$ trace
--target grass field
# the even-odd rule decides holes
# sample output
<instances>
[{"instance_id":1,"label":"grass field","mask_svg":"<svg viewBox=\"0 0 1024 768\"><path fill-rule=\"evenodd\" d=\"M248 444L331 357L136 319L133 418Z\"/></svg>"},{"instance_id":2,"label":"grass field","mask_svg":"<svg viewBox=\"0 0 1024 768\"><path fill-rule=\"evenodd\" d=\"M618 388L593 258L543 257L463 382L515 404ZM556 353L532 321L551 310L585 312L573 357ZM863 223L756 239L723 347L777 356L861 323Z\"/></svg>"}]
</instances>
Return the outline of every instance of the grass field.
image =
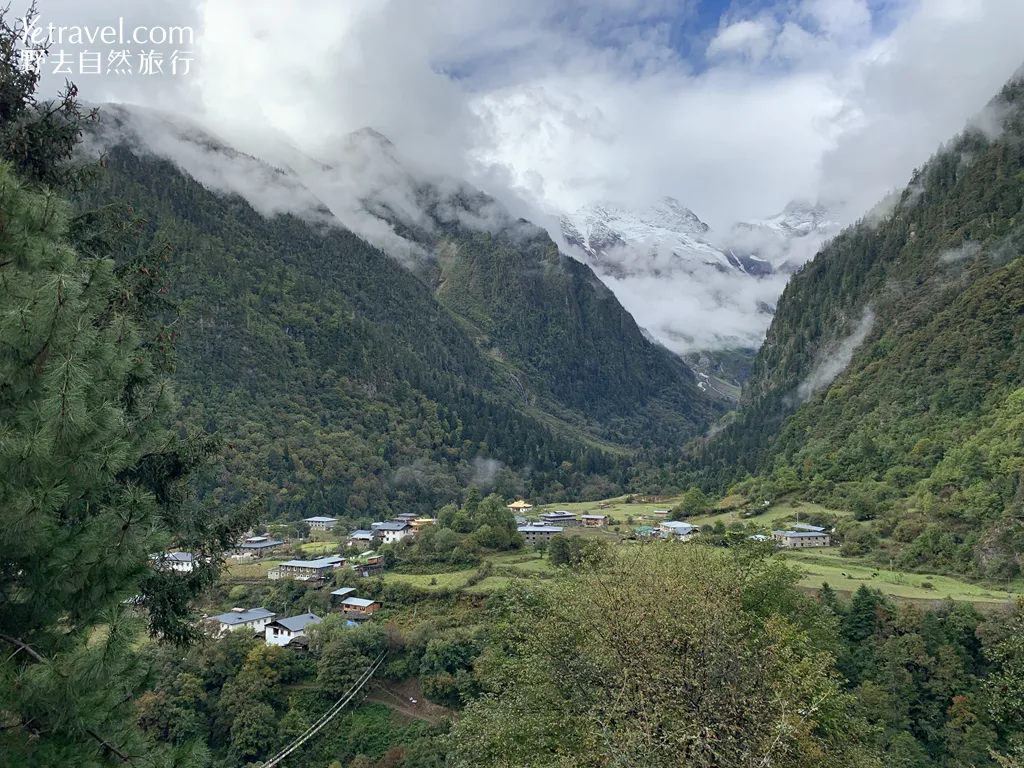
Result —
<instances>
[{"instance_id":1,"label":"grass field","mask_svg":"<svg viewBox=\"0 0 1024 768\"><path fill-rule=\"evenodd\" d=\"M798 514L803 518L810 514L820 513L839 516L846 516L850 513L831 509L809 502L796 502L789 500L782 500L762 514L754 517L742 518L733 512L722 512L710 515L701 516L690 520L695 526L710 525L720 521L726 524L734 522L755 523L768 531L776 521L784 518L793 517Z\"/></svg>"},{"instance_id":2,"label":"grass field","mask_svg":"<svg viewBox=\"0 0 1024 768\"><path fill-rule=\"evenodd\" d=\"M279 559L264 559L262 560L246 561L229 563L226 567L223 576L227 580L234 578L242 579L251 578L266 578L267 571L285 560Z\"/></svg>"},{"instance_id":3,"label":"grass field","mask_svg":"<svg viewBox=\"0 0 1024 768\"><path fill-rule=\"evenodd\" d=\"M338 541L332 540L330 541L312 541L302 544L301 548L304 554L316 557L336 554L339 549ZM324 533L322 532L313 532L316 533Z\"/></svg>"},{"instance_id":4,"label":"grass field","mask_svg":"<svg viewBox=\"0 0 1024 768\"><path fill-rule=\"evenodd\" d=\"M1015 594L1002 588L970 583L949 577L936 575L904 573L875 567L847 558L841 558L837 550L822 549L815 551L786 552L783 556L803 574L799 584L804 587L819 588L826 580L835 590L853 592L862 585L877 589L892 597L920 600L940 600L945 598L982 604L1007 603L1015 598ZM1011 589L1024 590L1024 584L1010 584ZM926 583L933 584L934 588L921 587Z\"/></svg>"}]
</instances>

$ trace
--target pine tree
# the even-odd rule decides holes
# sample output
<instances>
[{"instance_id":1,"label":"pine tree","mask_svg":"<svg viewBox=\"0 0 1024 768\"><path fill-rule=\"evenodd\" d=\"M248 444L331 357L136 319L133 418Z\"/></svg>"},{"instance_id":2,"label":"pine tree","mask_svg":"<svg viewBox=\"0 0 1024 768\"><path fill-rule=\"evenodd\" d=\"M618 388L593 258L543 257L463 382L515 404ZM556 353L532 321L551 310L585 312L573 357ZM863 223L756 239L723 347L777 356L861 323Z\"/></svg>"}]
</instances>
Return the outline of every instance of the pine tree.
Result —
<instances>
[{"instance_id":1,"label":"pine tree","mask_svg":"<svg viewBox=\"0 0 1024 768\"><path fill-rule=\"evenodd\" d=\"M17 65L17 32L0 17L0 139L0 286L0 645L7 646L0 656L0 766L192 765L203 762L204 746L153 747L137 729L134 704L148 677L135 648L146 633L182 645L195 637L189 601L216 579L223 551L238 532L253 522L253 507L214 518L189 494L188 477L216 445L209 439L181 439L166 429L175 400L168 378L173 366L173 340L159 312L159 273L151 253L131 254L127 233L135 224L106 210L76 217L56 186L74 190L83 177L70 165L69 124L77 137L75 90L70 84L58 105L35 103L36 78L23 76ZM150 556L173 546L196 554L196 566L190 574L174 572Z\"/></svg>"}]
</instances>

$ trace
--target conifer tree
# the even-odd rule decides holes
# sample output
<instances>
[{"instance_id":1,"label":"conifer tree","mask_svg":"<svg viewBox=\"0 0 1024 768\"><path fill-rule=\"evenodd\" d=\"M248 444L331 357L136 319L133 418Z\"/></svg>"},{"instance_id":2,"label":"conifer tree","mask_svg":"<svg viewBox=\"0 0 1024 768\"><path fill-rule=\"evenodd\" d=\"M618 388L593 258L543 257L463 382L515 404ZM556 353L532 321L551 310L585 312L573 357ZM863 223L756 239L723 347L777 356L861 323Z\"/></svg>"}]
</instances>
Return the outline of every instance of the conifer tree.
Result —
<instances>
[{"instance_id":1,"label":"conifer tree","mask_svg":"<svg viewBox=\"0 0 1024 768\"><path fill-rule=\"evenodd\" d=\"M188 477L216 446L208 438L181 439L166 429L175 400L168 378L173 366L173 343L158 302L160 277L151 253L130 254L131 219L112 220L109 211L76 216L62 194L84 180L72 165L68 129L80 115L71 84L57 105L34 101L38 76L26 76L18 67L18 31L0 17L0 258L0 648L0 766L192 765L203 762L204 746L153 747L135 725L134 702L147 679L135 647L148 634L183 645L195 637L189 601L216 579L223 551L239 531L254 521L251 507L214 519L188 492ZM172 571L151 556L173 547L194 554L196 566L189 574Z\"/></svg>"}]
</instances>

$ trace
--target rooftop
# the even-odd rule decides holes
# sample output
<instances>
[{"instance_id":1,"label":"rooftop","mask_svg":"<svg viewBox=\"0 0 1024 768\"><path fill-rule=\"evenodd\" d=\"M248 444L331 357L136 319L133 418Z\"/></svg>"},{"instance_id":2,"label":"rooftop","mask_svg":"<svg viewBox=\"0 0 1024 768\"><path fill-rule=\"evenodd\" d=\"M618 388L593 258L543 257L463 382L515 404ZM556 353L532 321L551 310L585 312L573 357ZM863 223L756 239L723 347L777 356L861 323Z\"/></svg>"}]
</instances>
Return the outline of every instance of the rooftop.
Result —
<instances>
[{"instance_id":1,"label":"rooftop","mask_svg":"<svg viewBox=\"0 0 1024 768\"><path fill-rule=\"evenodd\" d=\"M337 522L336 518L327 517L319 516L314 516L316 517L305 518L303 522Z\"/></svg>"},{"instance_id":2,"label":"rooftop","mask_svg":"<svg viewBox=\"0 0 1024 768\"><path fill-rule=\"evenodd\" d=\"M522 509L532 509L532 505L522 500L518 500L507 506L508 508L517 510Z\"/></svg>"},{"instance_id":3,"label":"rooftop","mask_svg":"<svg viewBox=\"0 0 1024 768\"><path fill-rule=\"evenodd\" d=\"M275 613L264 608L251 608L245 611L234 611L210 617L213 620L217 621L222 624L232 626L275 616Z\"/></svg>"},{"instance_id":4,"label":"rooftop","mask_svg":"<svg viewBox=\"0 0 1024 768\"><path fill-rule=\"evenodd\" d=\"M291 632L301 631L308 626L321 623L322 619L314 614L308 613L277 620L274 623L284 627Z\"/></svg>"},{"instance_id":5,"label":"rooftop","mask_svg":"<svg viewBox=\"0 0 1024 768\"><path fill-rule=\"evenodd\" d=\"M344 597L356 592L356 588L350 587L343 587L332 591L330 594L335 596Z\"/></svg>"},{"instance_id":6,"label":"rooftop","mask_svg":"<svg viewBox=\"0 0 1024 768\"><path fill-rule=\"evenodd\" d=\"M606 519L606 515L585 514L581 515L581 519Z\"/></svg>"},{"instance_id":7,"label":"rooftop","mask_svg":"<svg viewBox=\"0 0 1024 768\"><path fill-rule=\"evenodd\" d=\"M344 599L342 604L362 608L369 607L378 601L365 599L354 597Z\"/></svg>"},{"instance_id":8,"label":"rooftop","mask_svg":"<svg viewBox=\"0 0 1024 768\"><path fill-rule=\"evenodd\" d=\"M520 526L516 529L520 532L550 532L557 533L562 532L563 528L559 526L541 525L527 525L523 526Z\"/></svg>"},{"instance_id":9,"label":"rooftop","mask_svg":"<svg viewBox=\"0 0 1024 768\"><path fill-rule=\"evenodd\" d=\"M816 532L824 532L826 528L803 523L796 523L791 527L795 530L801 531Z\"/></svg>"},{"instance_id":10,"label":"rooftop","mask_svg":"<svg viewBox=\"0 0 1024 768\"><path fill-rule=\"evenodd\" d=\"M175 551L162 554L156 554L150 555L151 559L162 560L174 562L190 563L196 558L192 553L182 552Z\"/></svg>"},{"instance_id":11,"label":"rooftop","mask_svg":"<svg viewBox=\"0 0 1024 768\"><path fill-rule=\"evenodd\" d=\"M691 530L695 527L689 523L678 521L668 521L661 523L661 527L684 531Z\"/></svg>"},{"instance_id":12,"label":"rooftop","mask_svg":"<svg viewBox=\"0 0 1024 768\"><path fill-rule=\"evenodd\" d=\"M331 556L308 561L300 560L292 560L284 562L279 565L283 566L318 569L335 565L344 561L346 559L339 556Z\"/></svg>"},{"instance_id":13,"label":"rooftop","mask_svg":"<svg viewBox=\"0 0 1024 768\"><path fill-rule=\"evenodd\" d=\"M783 531L773 531L773 534L792 538L793 537L819 537L825 535L824 533L818 532Z\"/></svg>"},{"instance_id":14,"label":"rooftop","mask_svg":"<svg viewBox=\"0 0 1024 768\"><path fill-rule=\"evenodd\" d=\"M372 539L373 537L373 532L366 530L358 530L350 533L350 538L357 539L363 539L361 538Z\"/></svg>"},{"instance_id":15,"label":"rooftop","mask_svg":"<svg viewBox=\"0 0 1024 768\"><path fill-rule=\"evenodd\" d=\"M238 548L245 549L256 549L272 547L282 545L284 542L277 540L273 540L253 541L249 540L237 545Z\"/></svg>"},{"instance_id":16,"label":"rooftop","mask_svg":"<svg viewBox=\"0 0 1024 768\"><path fill-rule=\"evenodd\" d=\"M396 531L403 530L410 527L408 523L402 522L385 522L376 526L376 530L391 531Z\"/></svg>"}]
</instances>

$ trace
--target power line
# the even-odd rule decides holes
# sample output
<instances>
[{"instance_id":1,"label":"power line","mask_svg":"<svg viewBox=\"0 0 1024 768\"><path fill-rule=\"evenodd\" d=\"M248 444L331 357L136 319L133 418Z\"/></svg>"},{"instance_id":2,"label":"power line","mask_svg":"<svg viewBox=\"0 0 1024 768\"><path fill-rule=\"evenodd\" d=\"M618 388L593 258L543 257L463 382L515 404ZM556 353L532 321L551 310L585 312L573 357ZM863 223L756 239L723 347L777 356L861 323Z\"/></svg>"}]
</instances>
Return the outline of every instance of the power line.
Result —
<instances>
[{"instance_id":1,"label":"power line","mask_svg":"<svg viewBox=\"0 0 1024 768\"><path fill-rule=\"evenodd\" d=\"M377 657L343 696L333 705L314 723L310 726L289 745L264 764L262 768L274 768L279 765L281 761L303 745L329 723L354 697L372 677L375 672L383 662L388 652L384 651Z\"/></svg>"}]
</instances>

